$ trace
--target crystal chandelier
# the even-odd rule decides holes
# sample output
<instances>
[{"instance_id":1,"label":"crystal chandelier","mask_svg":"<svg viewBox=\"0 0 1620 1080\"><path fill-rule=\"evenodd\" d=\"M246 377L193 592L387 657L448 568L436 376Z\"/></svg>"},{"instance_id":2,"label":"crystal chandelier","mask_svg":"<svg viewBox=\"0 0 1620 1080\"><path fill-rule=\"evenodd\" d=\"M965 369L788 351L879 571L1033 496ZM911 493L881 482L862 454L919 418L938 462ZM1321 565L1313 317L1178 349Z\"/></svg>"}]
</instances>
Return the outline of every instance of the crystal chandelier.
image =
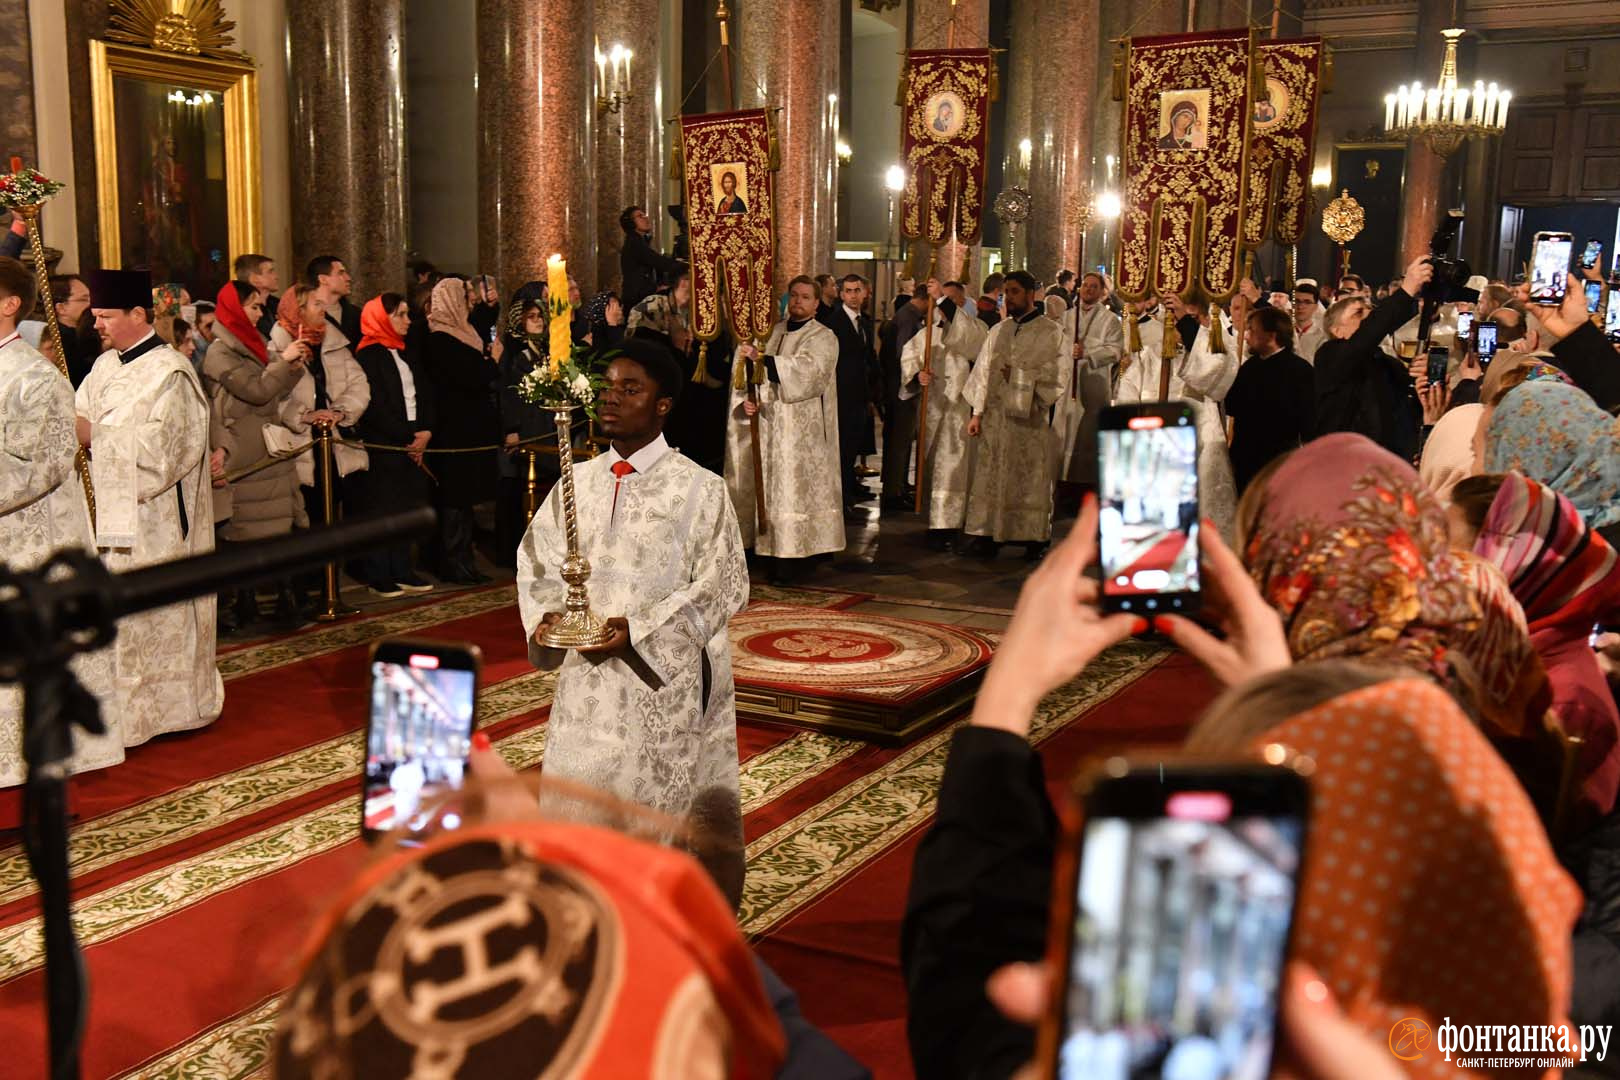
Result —
<instances>
[{"instance_id":1,"label":"crystal chandelier","mask_svg":"<svg viewBox=\"0 0 1620 1080\"><path fill-rule=\"evenodd\" d=\"M1424 139L1435 153L1443 157L1450 156L1466 139L1496 136L1504 131L1511 92L1477 79L1471 88L1459 86L1457 74L1457 41L1465 33L1465 29L1453 27L1441 31L1447 43L1438 85L1426 88L1418 81L1399 87L1384 97L1386 133L1400 139Z\"/></svg>"}]
</instances>

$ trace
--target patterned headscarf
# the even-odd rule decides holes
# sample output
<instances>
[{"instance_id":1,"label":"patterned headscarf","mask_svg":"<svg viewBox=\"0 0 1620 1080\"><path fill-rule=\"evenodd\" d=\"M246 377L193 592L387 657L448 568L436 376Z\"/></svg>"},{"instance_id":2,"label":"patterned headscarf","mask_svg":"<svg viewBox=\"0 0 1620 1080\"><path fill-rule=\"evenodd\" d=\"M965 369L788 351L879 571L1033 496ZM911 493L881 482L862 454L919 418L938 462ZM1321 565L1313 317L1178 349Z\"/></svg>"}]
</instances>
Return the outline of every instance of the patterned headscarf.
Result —
<instances>
[{"instance_id":1,"label":"patterned headscarf","mask_svg":"<svg viewBox=\"0 0 1620 1080\"><path fill-rule=\"evenodd\" d=\"M1612 620L1620 605L1620 557L1601 535L1589 529L1572 503L1548 487L1514 471L1506 475L1475 543L1475 553L1501 569L1528 620L1532 643L1546 657L1554 695L1553 709L1565 731L1583 738L1580 763L1583 794L1600 814L1612 807L1620 788L1620 715L1586 639L1593 624Z\"/></svg>"},{"instance_id":2,"label":"patterned headscarf","mask_svg":"<svg viewBox=\"0 0 1620 1080\"><path fill-rule=\"evenodd\" d=\"M760 1080L774 1075L785 1054L784 1036L729 907L699 865L686 855L597 827L533 820L462 829L377 863L348 888L318 931L301 979L286 1000L275 1039L276 1075L282 1079L342 1075L415 1075L602 1080L723 1076Z\"/></svg>"},{"instance_id":3,"label":"patterned headscarf","mask_svg":"<svg viewBox=\"0 0 1620 1080\"><path fill-rule=\"evenodd\" d=\"M1595 529L1620 522L1620 422L1608 414L1587 394L1560 381L1534 380L1510 390L1494 410L1485 431L1485 465L1490 473L1518 470L1569 498L1587 525Z\"/></svg>"},{"instance_id":4,"label":"patterned headscarf","mask_svg":"<svg viewBox=\"0 0 1620 1080\"><path fill-rule=\"evenodd\" d=\"M1423 681L1402 678L1345 694L1270 729L1259 741L1281 743L1314 760L1311 835L1302 869L1292 951L1318 971L1355 1024L1381 1041L1402 1018L1419 1018L1435 1031L1446 1016L1473 1024L1562 1024L1567 1018L1572 978L1571 935L1582 906L1581 893L1559 864L1535 810L1514 774L1444 692ZM1458 1066L1432 1051L1406 1064L1411 1076L1455 1080Z\"/></svg>"},{"instance_id":5,"label":"patterned headscarf","mask_svg":"<svg viewBox=\"0 0 1620 1080\"><path fill-rule=\"evenodd\" d=\"M1531 650L1524 641L1507 650L1508 627L1478 597L1474 571L1450 552L1446 516L1411 466L1361 435L1338 433L1320 438L1290 455L1265 484L1257 518L1245 549L1245 562L1266 599L1282 616L1292 655L1298 662L1338 657L1392 663L1424 673L1455 689L1463 684L1451 655L1454 650L1467 658L1481 684L1483 719L1505 734L1516 735L1524 729L1525 713L1503 708L1503 702L1534 696L1534 692L1513 690L1535 674L1523 669Z\"/></svg>"},{"instance_id":6,"label":"patterned headscarf","mask_svg":"<svg viewBox=\"0 0 1620 1080\"><path fill-rule=\"evenodd\" d=\"M179 316L181 310L181 299L184 288L181 284L171 282L155 286L153 290L153 318Z\"/></svg>"},{"instance_id":7,"label":"patterned headscarf","mask_svg":"<svg viewBox=\"0 0 1620 1080\"><path fill-rule=\"evenodd\" d=\"M443 332L481 353L485 345L469 322L469 308L467 296L467 282L457 278L445 278L436 285L433 291L427 321L430 332Z\"/></svg>"}]
</instances>

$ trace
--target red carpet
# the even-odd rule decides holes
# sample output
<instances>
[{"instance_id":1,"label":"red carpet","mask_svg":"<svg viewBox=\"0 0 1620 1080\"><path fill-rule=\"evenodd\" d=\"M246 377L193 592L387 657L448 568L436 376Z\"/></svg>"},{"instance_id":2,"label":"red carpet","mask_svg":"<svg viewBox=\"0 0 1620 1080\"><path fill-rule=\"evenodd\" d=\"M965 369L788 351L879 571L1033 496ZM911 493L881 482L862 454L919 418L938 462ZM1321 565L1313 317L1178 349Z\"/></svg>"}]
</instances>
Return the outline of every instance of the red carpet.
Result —
<instances>
[{"instance_id":1,"label":"red carpet","mask_svg":"<svg viewBox=\"0 0 1620 1080\"><path fill-rule=\"evenodd\" d=\"M84 1062L85 1077L245 1077L263 1074L276 997L290 982L310 920L367 856L358 839L358 779L369 641L388 632L477 641L487 660L478 722L513 764L530 768L541 760L552 680L529 669L510 588L486 590L231 651L220 659L227 678L226 712L212 728L137 748L123 766L78 778L74 845L76 918L91 974L92 1009ZM739 732L750 868L741 921L770 963L801 993L806 1013L883 1078L911 1075L903 1034L904 998L897 967L897 937L913 845L929 817L950 733L940 731L902 749L883 749L829 735L745 722ZM1182 659L1133 643L1102 657L1086 678L1043 702L1035 732L1055 782L1085 754L1123 744L1173 740L1211 691L1206 680ZM9 1033L7 1076L44 1073L43 975L34 890L20 851L0 848L0 1029ZM761 601L831 608L859 601L845 594L756 588Z\"/></svg>"}]
</instances>

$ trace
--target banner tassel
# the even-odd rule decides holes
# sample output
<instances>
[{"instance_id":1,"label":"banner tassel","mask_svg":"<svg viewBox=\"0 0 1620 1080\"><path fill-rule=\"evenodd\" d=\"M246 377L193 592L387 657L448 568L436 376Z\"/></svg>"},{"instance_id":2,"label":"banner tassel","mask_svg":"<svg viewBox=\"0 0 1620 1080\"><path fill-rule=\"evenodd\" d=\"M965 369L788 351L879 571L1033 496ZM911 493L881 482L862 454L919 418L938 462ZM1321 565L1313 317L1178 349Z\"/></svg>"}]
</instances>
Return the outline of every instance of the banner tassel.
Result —
<instances>
[{"instance_id":1,"label":"banner tassel","mask_svg":"<svg viewBox=\"0 0 1620 1080\"><path fill-rule=\"evenodd\" d=\"M668 179L674 181L684 181L684 165L682 140L678 137L672 141L669 160Z\"/></svg>"},{"instance_id":2,"label":"banner tassel","mask_svg":"<svg viewBox=\"0 0 1620 1080\"><path fill-rule=\"evenodd\" d=\"M1130 352L1133 358L1141 351L1142 347L1139 325L1139 316L1132 314L1127 310L1128 330L1128 342Z\"/></svg>"},{"instance_id":3,"label":"banner tassel","mask_svg":"<svg viewBox=\"0 0 1620 1080\"><path fill-rule=\"evenodd\" d=\"M706 365L708 342L700 342L697 361L690 382L702 385L705 381Z\"/></svg>"},{"instance_id":4,"label":"banner tassel","mask_svg":"<svg viewBox=\"0 0 1620 1080\"><path fill-rule=\"evenodd\" d=\"M1164 309L1163 320L1164 328L1161 349L1161 359L1166 362L1173 362L1178 354L1179 337L1176 332L1170 308L1166 305Z\"/></svg>"},{"instance_id":5,"label":"banner tassel","mask_svg":"<svg viewBox=\"0 0 1620 1080\"><path fill-rule=\"evenodd\" d=\"M1220 353L1225 352L1225 346L1221 323L1222 313L1218 305L1211 305L1210 310L1211 315L1210 334L1210 347L1213 352Z\"/></svg>"}]
</instances>

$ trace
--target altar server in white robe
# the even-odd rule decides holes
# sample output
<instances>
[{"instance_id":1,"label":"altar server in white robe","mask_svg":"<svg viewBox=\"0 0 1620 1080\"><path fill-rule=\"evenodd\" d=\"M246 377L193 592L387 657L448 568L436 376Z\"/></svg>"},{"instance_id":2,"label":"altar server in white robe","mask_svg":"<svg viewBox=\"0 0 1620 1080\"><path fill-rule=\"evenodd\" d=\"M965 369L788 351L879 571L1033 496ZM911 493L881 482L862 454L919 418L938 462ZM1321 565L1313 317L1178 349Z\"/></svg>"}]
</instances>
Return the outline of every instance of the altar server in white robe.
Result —
<instances>
[{"instance_id":1,"label":"altar server in white robe","mask_svg":"<svg viewBox=\"0 0 1620 1080\"><path fill-rule=\"evenodd\" d=\"M31 270L15 259L0 256L0 551L11 571L34 570L59 550L95 551L85 492L74 467L78 447L72 385L45 357L18 335L18 319L33 308L37 288ZM19 785L27 778L22 745L23 720L21 688L0 685L0 787ZM110 707L101 714L108 733L96 736L75 729L72 771L81 772L117 764L125 758L117 714ZM112 659L108 649L75 657L71 666L83 686L100 701L111 703Z\"/></svg>"},{"instance_id":2,"label":"altar server in white robe","mask_svg":"<svg viewBox=\"0 0 1620 1080\"><path fill-rule=\"evenodd\" d=\"M116 573L207 553L214 549L209 442L209 408L194 367L185 357L157 337L150 326L152 289L148 272L99 270L90 275L91 304L97 330L109 348L97 360L75 395L79 442L90 450L96 498L96 543L105 564ZM219 716L225 691L215 664L216 600L213 594L121 619L115 644L116 711L125 745L138 745L157 735L203 727Z\"/></svg>"},{"instance_id":3,"label":"altar server in white robe","mask_svg":"<svg viewBox=\"0 0 1620 1080\"><path fill-rule=\"evenodd\" d=\"M930 344L923 331L913 335L901 350L901 395L904 399L918 395L925 381L928 386L928 414L924 433L926 461L924 477L929 546L942 551L964 526L975 444L967 438L966 429L973 412L965 394L972 369L989 332L976 313L943 294L932 305L931 372L921 370Z\"/></svg>"},{"instance_id":4,"label":"altar server in white robe","mask_svg":"<svg viewBox=\"0 0 1620 1080\"><path fill-rule=\"evenodd\" d=\"M596 429L612 441L609 452L574 465L579 549L592 568L588 586L593 610L614 628L614 638L602 647L566 651L542 647L536 635L565 611L566 584L558 571L568 551L560 486L555 487L535 516L518 551L517 589L531 662L545 670L559 669L543 766L545 777L561 777L664 812L690 816L708 833L725 837L735 853L732 884L741 884L741 826L734 686L727 624L748 600L748 573L735 514L723 480L667 446L662 427L685 380L667 350L651 341L626 338L606 371L610 386L601 395Z\"/></svg>"},{"instance_id":5,"label":"altar server in white robe","mask_svg":"<svg viewBox=\"0 0 1620 1080\"><path fill-rule=\"evenodd\" d=\"M789 283L788 318L774 326L762 350L750 341L739 346L735 354L725 460L725 479L745 547L751 547L757 555L775 560L769 568L773 580L789 581L801 577L806 564L787 562L844 549L845 537L839 478L839 443L836 374L839 341L832 331L816 320L817 292L813 279L801 276ZM750 414L757 409L767 528L760 529L757 514ZM747 390L737 382L762 376L765 380L756 384L757 404L749 401Z\"/></svg>"},{"instance_id":6,"label":"altar server in white robe","mask_svg":"<svg viewBox=\"0 0 1620 1080\"><path fill-rule=\"evenodd\" d=\"M1110 404L1115 368L1125 353L1121 323L1104 301L1107 288L1100 273L1087 272L1080 283L1076 307L1065 314L1061 329L1060 392L1053 420L1057 480L1063 482L1076 506L1080 488L1095 487L1098 481L1096 444L1101 411ZM1076 318L1079 322L1080 338L1075 340Z\"/></svg>"},{"instance_id":7,"label":"altar server in white robe","mask_svg":"<svg viewBox=\"0 0 1620 1080\"><path fill-rule=\"evenodd\" d=\"M1008 317L991 328L968 380L965 396L972 412L965 433L971 438L981 438L969 491L964 532L973 538L968 553L994 559L1002 542L1024 543L1026 558L1033 560L1043 554L1051 534L1053 495L1053 457L1048 412L1060 394L1059 343L1061 328L1033 301L1036 280L1024 270L1007 274L1003 285Z\"/></svg>"},{"instance_id":8,"label":"altar server in white robe","mask_svg":"<svg viewBox=\"0 0 1620 1080\"><path fill-rule=\"evenodd\" d=\"M1214 521L1224 538L1231 543L1237 496L1220 407L1238 372L1238 340L1224 314L1220 351L1212 348L1208 312L1173 301L1168 306L1173 318L1173 346L1177 355L1169 362L1168 398L1192 401L1198 414L1200 515ZM1162 383L1164 326L1162 310L1156 305L1139 312L1128 313L1126 318L1138 318L1135 348L1120 377L1115 399L1118 403L1159 401ZM1190 337L1192 349L1185 347Z\"/></svg>"}]
</instances>

